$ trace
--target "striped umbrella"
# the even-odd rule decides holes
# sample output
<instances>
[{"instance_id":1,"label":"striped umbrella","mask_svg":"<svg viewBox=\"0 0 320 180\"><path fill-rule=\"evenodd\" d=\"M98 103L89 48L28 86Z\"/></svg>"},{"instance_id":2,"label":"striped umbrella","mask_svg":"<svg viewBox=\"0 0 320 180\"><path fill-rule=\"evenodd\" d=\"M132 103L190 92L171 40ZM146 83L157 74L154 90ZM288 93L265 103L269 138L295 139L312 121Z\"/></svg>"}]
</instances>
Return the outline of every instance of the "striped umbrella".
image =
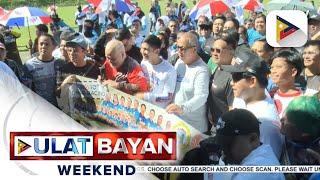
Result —
<instances>
[{"instance_id":1,"label":"striped umbrella","mask_svg":"<svg viewBox=\"0 0 320 180\"><path fill-rule=\"evenodd\" d=\"M2 17L1 16L0 23L2 24L10 27L17 26L28 26L42 24L47 24L51 22L52 22L52 20L49 15L45 13L45 12L38 8L32 7L19 7L21 8L17 8L11 11Z\"/></svg>"},{"instance_id":2,"label":"striped umbrella","mask_svg":"<svg viewBox=\"0 0 320 180\"><path fill-rule=\"evenodd\" d=\"M0 18L8 13L10 11L5 10L4 8L0 7Z\"/></svg>"},{"instance_id":3,"label":"striped umbrella","mask_svg":"<svg viewBox=\"0 0 320 180\"><path fill-rule=\"evenodd\" d=\"M115 9L118 11L123 12L131 12L135 10L136 9L135 5L131 3L131 0L88 0L86 1L92 4L96 7L97 7L96 13L98 13L107 10L110 6L111 3L115 5Z\"/></svg>"},{"instance_id":4,"label":"striped umbrella","mask_svg":"<svg viewBox=\"0 0 320 180\"><path fill-rule=\"evenodd\" d=\"M194 7L191 11L189 15L190 18L193 19L198 19L199 16L204 15L208 17L209 18L218 14L221 14L229 10L230 10L230 5L226 2L222 0L200 0Z\"/></svg>"},{"instance_id":5,"label":"striped umbrella","mask_svg":"<svg viewBox=\"0 0 320 180\"><path fill-rule=\"evenodd\" d=\"M242 8L247 10L256 12L257 11L262 11L263 7L264 9L262 2L261 4L259 0L242 0L236 5L241 7L242 7Z\"/></svg>"},{"instance_id":6,"label":"striped umbrella","mask_svg":"<svg viewBox=\"0 0 320 180\"><path fill-rule=\"evenodd\" d=\"M29 45L33 44L32 43L29 25L47 24L53 21L52 20L49 15L40 9L35 7L20 7L11 11L5 15L0 18L0 24L11 27L16 26L22 26L22 27L26 26L28 27L29 39Z\"/></svg>"}]
</instances>

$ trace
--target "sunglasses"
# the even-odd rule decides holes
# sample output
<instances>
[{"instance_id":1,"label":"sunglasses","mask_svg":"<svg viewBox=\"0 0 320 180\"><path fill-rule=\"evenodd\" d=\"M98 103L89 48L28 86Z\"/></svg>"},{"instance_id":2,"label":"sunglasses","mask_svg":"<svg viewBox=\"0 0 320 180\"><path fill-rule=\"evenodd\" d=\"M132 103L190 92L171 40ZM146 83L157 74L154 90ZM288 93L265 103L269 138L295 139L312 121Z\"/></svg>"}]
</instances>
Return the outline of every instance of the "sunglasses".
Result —
<instances>
[{"instance_id":1,"label":"sunglasses","mask_svg":"<svg viewBox=\"0 0 320 180\"><path fill-rule=\"evenodd\" d=\"M210 28L210 26L200 26L200 29L203 30L209 30Z\"/></svg>"},{"instance_id":2,"label":"sunglasses","mask_svg":"<svg viewBox=\"0 0 320 180\"><path fill-rule=\"evenodd\" d=\"M215 52L217 52L219 55L221 53L223 49L217 48L212 48L210 49L212 53Z\"/></svg>"},{"instance_id":3,"label":"sunglasses","mask_svg":"<svg viewBox=\"0 0 320 180\"><path fill-rule=\"evenodd\" d=\"M195 47L196 46L185 47L181 46L177 46L178 50L184 51L191 48Z\"/></svg>"}]
</instances>

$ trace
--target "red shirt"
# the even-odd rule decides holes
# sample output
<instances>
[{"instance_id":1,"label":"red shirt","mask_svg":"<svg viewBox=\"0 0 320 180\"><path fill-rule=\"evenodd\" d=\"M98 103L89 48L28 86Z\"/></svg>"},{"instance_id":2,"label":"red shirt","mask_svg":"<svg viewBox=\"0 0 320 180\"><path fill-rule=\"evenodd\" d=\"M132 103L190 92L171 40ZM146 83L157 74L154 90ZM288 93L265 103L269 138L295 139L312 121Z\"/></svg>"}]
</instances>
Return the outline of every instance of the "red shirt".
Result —
<instances>
[{"instance_id":1,"label":"red shirt","mask_svg":"<svg viewBox=\"0 0 320 180\"><path fill-rule=\"evenodd\" d=\"M137 62L137 61L127 56L122 66L118 69L114 68L111 64L109 60L106 60L104 64L105 65L105 69L106 79L113 80L117 82L123 82L127 83L124 89L120 89L123 91L129 94L133 94L137 92L144 92L148 91L148 84L141 67ZM116 81L116 77L119 72L123 75L125 75L125 79L117 80ZM132 85L136 85L136 86L132 86Z\"/></svg>"}]
</instances>

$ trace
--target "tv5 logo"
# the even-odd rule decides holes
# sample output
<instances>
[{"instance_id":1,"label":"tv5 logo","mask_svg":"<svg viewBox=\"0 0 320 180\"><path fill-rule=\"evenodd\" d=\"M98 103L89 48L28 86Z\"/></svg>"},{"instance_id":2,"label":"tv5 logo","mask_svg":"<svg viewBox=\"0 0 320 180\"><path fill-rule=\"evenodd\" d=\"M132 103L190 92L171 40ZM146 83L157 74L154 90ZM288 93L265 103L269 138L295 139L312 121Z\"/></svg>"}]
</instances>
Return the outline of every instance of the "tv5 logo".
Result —
<instances>
[{"instance_id":1,"label":"tv5 logo","mask_svg":"<svg viewBox=\"0 0 320 180\"><path fill-rule=\"evenodd\" d=\"M268 44L274 47L301 47L307 42L308 38L308 20L306 15L304 12L297 10L277 10L269 12L266 18L266 37Z\"/></svg>"}]
</instances>

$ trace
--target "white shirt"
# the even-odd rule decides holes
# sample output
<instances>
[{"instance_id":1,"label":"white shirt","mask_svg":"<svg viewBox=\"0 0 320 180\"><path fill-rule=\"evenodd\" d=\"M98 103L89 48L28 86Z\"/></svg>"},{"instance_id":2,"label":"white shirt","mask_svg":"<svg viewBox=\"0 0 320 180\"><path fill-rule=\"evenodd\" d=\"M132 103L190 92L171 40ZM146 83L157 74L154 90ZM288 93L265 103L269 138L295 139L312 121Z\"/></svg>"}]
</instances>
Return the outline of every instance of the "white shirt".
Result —
<instances>
[{"instance_id":1,"label":"white shirt","mask_svg":"<svg viewBox=\"0 0 320 180\"><path fill-rule=\"evenodd\" d=\"M106 11L103 11L98 14L98 18L99 24L106 24Z\"/></svg>"},{"instance_id":2,"label":"white shirt","mask_svg":"<svg viewBox=\"0 0 320 180\"><path fill-rule=\"evenodd\" d=\"M272 97L266 97L266 99L252 103L246 105L246 109L253 113L258 119L261 122L260 127L260 138L261 142L265 144L269 144L272 148L277 157L280 158L282 150L282 146L284 142L284 138L282 134L280 132L280 125L281 125L279 116L275 106L274 101L270 98Z\"/></svg>"},{"instance_id":3,"label":"white shirt","mask_svg":"<svg viewBox=\"0 0 320 180\"><path fill-rule=\"evenodd\" d=\"M150 25L151 27L149 20L146 16L143 16L141 19L142 27L141 32L142 30L142 36L143 36L147 37L150 33Z\"/></svg>"},{"instance_id":4,"label":"white shirt","mask_svg":"<svg viewBox=\"0 0 320 180\"><path fill-rule=\"evenodd\" d=\"M77 16L84 16L82 19L77 19L76 20L77 25L79 26L84 24L85 19L85 15L82 11L81 14L78 10L75 14L76 19L77 18Z\"/></svg>"},{"instance_id":5,"label":"white shirt","mask_svg":"<svg viewBox=\"0 0 320 180\"><path fill-rule=\"evenodd\" d=\"M142 33L141 31L137 37L135 37L135 45L140 48L144 40L144 35L143 37Z\"/></svg>"},{"instance_id":6,"label":"white shirt","mask_svg":"<svg viewBox=\"0 0 320 180\"><path fill-rule=\"evenodd\" d=\"M177 81L175 93L174 103L182 107L183 109L183 113L181 116L182 119L201 132L207 131L206 105L207 98L209 93L209 70L207 66L203 61L204 60L199 59L190 65L187 65L179 58L175 65L175 68L177 72Z\"/></svg>"},{"instance_id":7,"label":"white shirt","mask_svg":"<svg viewBox=\"0 0 320 180\"><path fill-rule=\"evenodd\" d=\"M291 101L295 98L300 96L303 95L303 92L301 91L300 90L293 94L286 94L282 93L278 90L274 95L274 99L273 97L275 103L280 117L283 117L284 113L284 112L288 106Z\"/></svg>"},{"instance_id":8,"label":"white shirt","mask_svg":"<svg viewBox=\"0 0 320 180\"><path fill-rule=\"evenodd\" d=\"M52 56L56 59L61 59L65 60L65 58L62 54L60 48L61 47L57 48L52 52Z\"/></svg>"},{"instance_id":9,"label":"white shirt","mask_svg":"<svg viewBox=\"0 0 320 180\"><path fill-rule=\"evenodd\" d=\"M141 63L142 68L144 73L148 80L150 87L150 92L146 93L145 92L144 99L150 102L163 108L164 108L172 102L176 84L176 79L177 75L176 71L172 65L166 61L164 59L160 64L154 65L153 65L147 60L143 60Z\"/></svg>"}]
</instances>

